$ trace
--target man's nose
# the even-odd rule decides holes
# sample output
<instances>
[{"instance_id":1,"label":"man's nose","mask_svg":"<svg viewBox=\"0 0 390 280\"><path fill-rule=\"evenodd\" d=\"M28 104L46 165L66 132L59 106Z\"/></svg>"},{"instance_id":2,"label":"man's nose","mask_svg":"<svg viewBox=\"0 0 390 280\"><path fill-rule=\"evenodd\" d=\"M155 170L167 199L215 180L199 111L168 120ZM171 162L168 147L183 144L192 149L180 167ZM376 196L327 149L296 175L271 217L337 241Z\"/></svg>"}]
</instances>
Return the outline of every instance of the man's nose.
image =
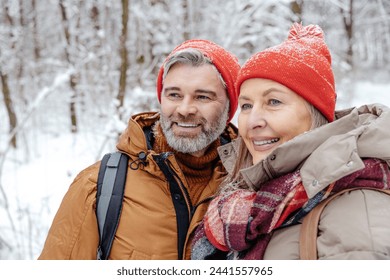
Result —
<instances>
[{"instance_id":1,"label":"man's nose","mask_svg":"<svg viewBox=\"0 0 390 280\"><path fill-rule=\"evenodd\" d=\"M193 99L189 97L184 97L186 98L183 98L179 105L178 104L177 111L178 113L184 116L187 116L192 114L196 114L197 110L196 104L195 103Z\"/></svg>"}]
</instances>

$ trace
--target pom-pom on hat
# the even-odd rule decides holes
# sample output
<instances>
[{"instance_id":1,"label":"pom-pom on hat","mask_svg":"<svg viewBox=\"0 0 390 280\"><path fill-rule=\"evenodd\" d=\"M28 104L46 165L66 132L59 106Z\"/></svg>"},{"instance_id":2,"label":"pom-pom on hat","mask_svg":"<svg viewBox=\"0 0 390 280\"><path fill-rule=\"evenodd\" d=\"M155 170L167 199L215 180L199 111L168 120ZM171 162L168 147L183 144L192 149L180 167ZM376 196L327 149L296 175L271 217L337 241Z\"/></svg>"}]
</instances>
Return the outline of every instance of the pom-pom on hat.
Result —
<instances>
[{"instance_id":1,"label":"pom-pom on hat","mask_svg":"<svg viewBox=\"0 0 390 280\"><path fill-rule=\"evenodd\" d=\"M197 49L203 54L210 59L213 64L217 69L221 75L226 84L226 88L230 102L229 115L228 123L232 119L237 109L238 103L238 93L235 86L236 81L240 67L238 60L235 56L220 46L210 41L198 39L194 40L188 40L184 42L175 48L168 56L165 61L166 61L174 54L179 51L187 49ZM163 86L163 82L164 62L163 66L160 68L157 79L157 94L159 102L161 102L161 94Z\"/></svg>"},{"instance_id":2,"label":"pom-pom on hat","mask_svg":"<svg viewBox=\"0 0 390 280\"><path fill-rule=\"evenodd\" d=\"M281 44L264 50L252 56L244 65L240 71L236 86L239 93L241 85L245 80L253 78L261 78L273 80L289 88L302 97L311 104L324 115L329 122L334 121L334 116L336 97L334 78L333 72L331 68L331 56L328 48L324 40L324 35L322 29L317 25L302 26L301 24L296 23L291 27L288 39Z\"/></svg>"}]
</instances>

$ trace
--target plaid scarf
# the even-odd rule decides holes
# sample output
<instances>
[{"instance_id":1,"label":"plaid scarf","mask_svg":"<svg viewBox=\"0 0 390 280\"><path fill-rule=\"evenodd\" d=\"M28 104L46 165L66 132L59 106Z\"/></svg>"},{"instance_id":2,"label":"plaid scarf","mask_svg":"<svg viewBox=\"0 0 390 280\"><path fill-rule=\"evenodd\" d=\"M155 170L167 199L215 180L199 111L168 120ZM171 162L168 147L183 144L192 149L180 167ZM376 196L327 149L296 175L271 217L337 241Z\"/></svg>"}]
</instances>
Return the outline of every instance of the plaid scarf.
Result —
<instances>
[{"instance_id":1,"label":"plaid scarf","mask_svg":"<svg viewBox=\"0 0 390 280\"><path fill-rule=\"evenodd\" d=\"M299 171L293 172L264 183L258 192L241 189L217 196L210 204L203 221L196 231L193 241L192 258L197 259L226 258L231 259L262 259L274 229L296 224L311 210L320 202L335 193L348 188L368 187L382 189L389 189L390 183L390 173L389 168L385 162L375 159L364 159L365 168L349 175L337 181L318 193L313 198L308 199L301 179Z\"/></svg>"}]
</instances>

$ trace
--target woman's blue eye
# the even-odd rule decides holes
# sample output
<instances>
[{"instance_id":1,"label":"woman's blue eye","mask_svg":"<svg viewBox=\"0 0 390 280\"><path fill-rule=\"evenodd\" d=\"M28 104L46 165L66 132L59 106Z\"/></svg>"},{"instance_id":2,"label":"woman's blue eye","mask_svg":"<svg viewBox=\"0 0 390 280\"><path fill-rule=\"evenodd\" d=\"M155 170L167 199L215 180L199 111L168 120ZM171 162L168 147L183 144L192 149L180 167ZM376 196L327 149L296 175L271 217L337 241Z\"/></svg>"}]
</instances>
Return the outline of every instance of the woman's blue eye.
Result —
<instances>
[{"instance_id":1,"label":"woman's blue eye","mask_svg":"<svg viewBox=\"0 0 390 280\"><path fill-rule=\"evenodd\" d=\"M242 104L241 106L241 110L244 110L252 108L252 105L250 104Z\"/></svg>"},{"instance_id":2,"label":"woman's blue eye","mask_svg":"<svg viewBox=\"0 0 390 280\"><path fill-rule=\"evenodd\" d=\"M276 99L270 99L269 102L270 105L278 105L282 103L278 100Z\"/></svg>"}]
</instances>

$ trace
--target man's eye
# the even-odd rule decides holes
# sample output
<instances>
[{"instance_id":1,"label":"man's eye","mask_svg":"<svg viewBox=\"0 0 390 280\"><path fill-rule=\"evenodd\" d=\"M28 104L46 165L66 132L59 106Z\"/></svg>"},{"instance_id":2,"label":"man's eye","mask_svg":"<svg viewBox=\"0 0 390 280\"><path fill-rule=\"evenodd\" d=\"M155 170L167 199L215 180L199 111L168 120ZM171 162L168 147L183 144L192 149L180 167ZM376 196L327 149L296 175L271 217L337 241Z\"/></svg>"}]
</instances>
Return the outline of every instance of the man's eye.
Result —
<instances>
[{"instance_id":1,"label":"man's eye","mask_svg":"<svg viewBox=\"0 0 390 280\"><path fill-rule=\"evenodd\" d=\"M168 97L173 98L179 98L180 96L178 93L172 92L168 94Z\"/></svg>"},{"instance_id":2,"label":"man's eye","mask_svg":"<svg viewBox=\"0 0 390 280\"><path fill-rule=\"evenodd\" d=\"M197 99L202 100L210 100L210 97L205 95L199 95L198 94Z\"/></svg>"}]
</instances>

